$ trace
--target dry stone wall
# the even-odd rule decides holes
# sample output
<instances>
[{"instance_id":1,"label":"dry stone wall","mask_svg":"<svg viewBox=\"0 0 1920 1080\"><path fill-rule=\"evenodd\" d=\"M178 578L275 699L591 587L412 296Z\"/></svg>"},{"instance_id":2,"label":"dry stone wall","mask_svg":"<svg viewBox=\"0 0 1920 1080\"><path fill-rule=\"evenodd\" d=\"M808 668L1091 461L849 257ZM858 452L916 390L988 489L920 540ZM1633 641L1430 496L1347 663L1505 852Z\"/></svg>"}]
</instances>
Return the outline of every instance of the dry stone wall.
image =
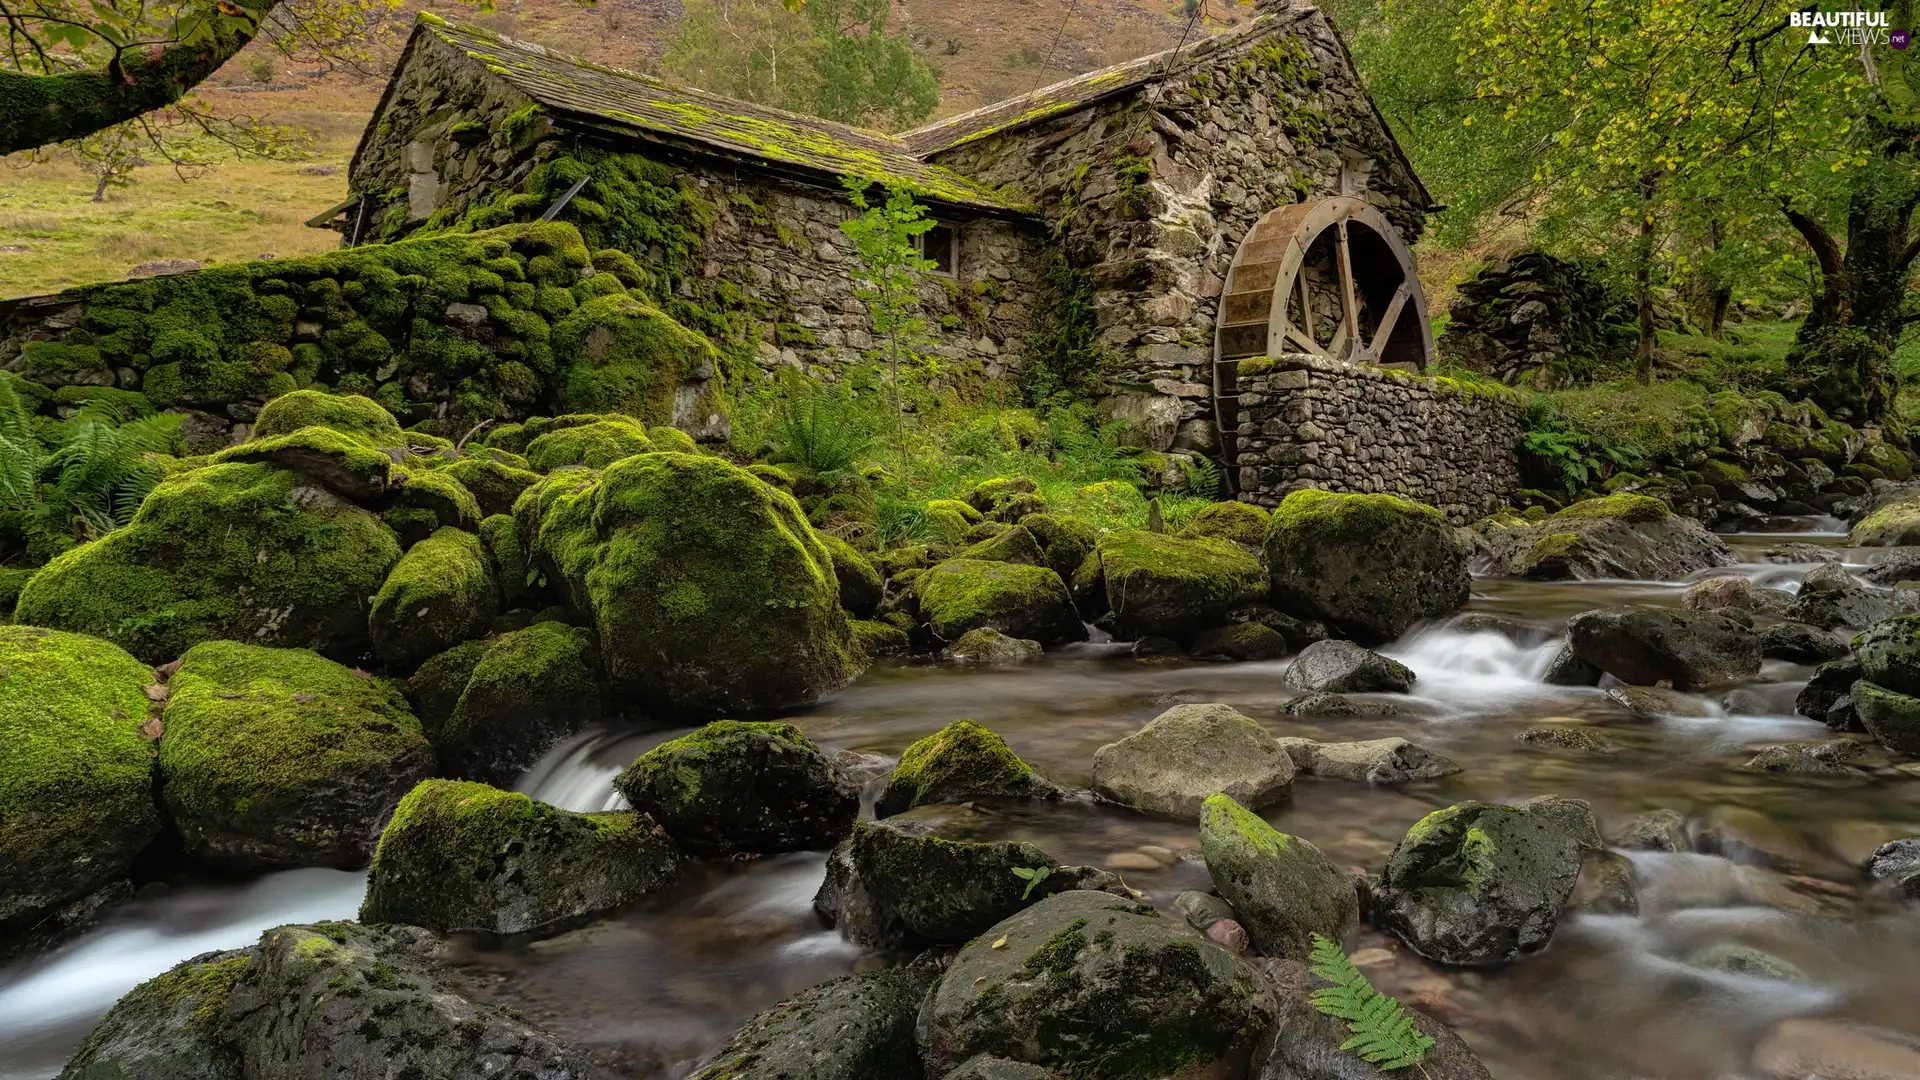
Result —
<instances>
[{"instance_id":1,"label":"dry stone wall","mask_svg":"<svg viewBox=\"0 0 1920 1080\"><path fill-rule=\"evenodd\" d=\"M1525 428L1524 406L1507 396L1466 390L1454 381L1323 359L1304 354L1286 354L1278 358L1242 362L1240 384L1241 422L1237 430L1239 498L1271 508L1294 489L1319 488L1343 492L1385 492L1406 496L1441 508L1455 524L1467 524L1507 506L1522 484L1517 447Z\"/></svg>"}]
</instances>

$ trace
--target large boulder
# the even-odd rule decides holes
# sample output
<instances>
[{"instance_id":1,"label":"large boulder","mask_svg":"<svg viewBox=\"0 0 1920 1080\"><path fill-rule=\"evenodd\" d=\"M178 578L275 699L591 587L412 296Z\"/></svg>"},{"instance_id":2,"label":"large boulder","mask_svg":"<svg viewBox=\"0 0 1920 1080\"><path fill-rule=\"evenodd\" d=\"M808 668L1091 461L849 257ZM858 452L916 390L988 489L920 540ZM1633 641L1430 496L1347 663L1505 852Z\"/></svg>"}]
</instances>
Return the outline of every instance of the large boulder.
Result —
<instances>
[{"instance_id":1,"label":"large boulder","mask_svg":"<svg viewBox=\"0 0 1920 1080\"><path fill-rule=\"evenodd\" d=\"M1373 919L1425 957L1447 964L1486 965L1503 963L1546 946L1578 879L1584 852L1599 845L1597 825L1585 803L1548 798L1513 806L1469 801L1432 813L1413 826L1392 852L1372 895Z\"/></svg>"},{"instance_id":2,"label":"large boulder","mask_svg":"<svg viewBox=\"0 0 1920 1080\"><path fill-rule=\"evenodd\" d=\"M523 795L472 782L428 779L404 796L382 834L372 863L360 916L363 922L412 924L440 932L475 931L504 935L536 931L625 906L671 883L678 874L678 854L648 817L631 811L581 814L561 810Z\"/></svg>"},{"instance_id":3,"label":"large boulder","mask_svg":"<svg viewBox=\"0 0 1920 1080\"><path fill-rule=\"evenodd\" d=\"M527 490L514 510L532 552L596 629L606 674L617 697L644 703L649 711L703 716L806 702L851 680L865 660L854 651L832 560L791 496L716 458L674 453L649 453L616 461L596 477L576 483L569 472Z\"/></svg>"},{"instance_id":4,"label":"large boulder","mask_svg":"<svg viewBox=\"0 0 1920 1080\"><path fill-rule=\"evenodd\" d=\"M871 619L883 600L884 585L880 575L868 560L845 541L829 534L817 534L831 557L841 605L850 615L860 619Z\"/></svg>"},{"instance_id":5,"label":"large boulder","mask_svg":"<svg viewBox=\"0 0 1920 1080\"><path fill-rule=\"evenodd\" d=\"M763 853L831 848L850 831L860 805L852 780L791 723L717 721L688 735L666 742L641 756L615 779L614 786L631 806L654 817L683 850L700 856Z\"/></svg>"},{"instance_id":6,"label":"large boulder","mask_svg":"<svg viewBox=\"0 0 1920 1080\"><path fill-rule=\"evenodd\" d=\"M1111 533L1101 538L1095 550L1114 636L1125 640L1157 635L1186 642L1205 629L1225 622L1230 612L1266 598L1266 577L1256 557L1228 541L1207 537L1183 538L1142 531Z\"/></svg>"},{"instance_id":7,"label":"large boulder","mask_svg":"<svg viewBox=\"0 0 1920 1080\"><path fill-rule=\"evenodd\" d=\"M1200 840L1207 867L1219 891L1238 912L1255 948L1266 955L1300 959L1310 954L1314 933L1340 940L1358 924L1359 900L1352 881L1309 841L1274 830L1266 821L1224 794L1207 798L1200 818Z\"/></svg>"},{"instance_id":8,"label":"large boulder","mask_svg":"<svg viewBox=\"0 0 1920 1080\"><path fill-rule=\"evenodd\" d=\"M936 814L918 811L877 822L860 822L828 859L826 876L814 902L815 909L847 939L862 945L892 949L961 945L1013 913L1049 895L1075 889L1119 888L1117 877L1088 867L1063 866L1045 850L1026 842L953 839L937 835L942 825Z\"/></svg>"},{"instance_id":9,"label":"large boulder","mask_svg":"<svg viewBox=\"0 0 1920 1080\"><path fill-rule=\"evenodd\" d=\"M1417 1009L1402 1006L1415 1029L1435 1042L1416 1069L1387 1071L1371 1064L1347 1046L1354 1033L1346 1022L1322 1012L1314 1003L1314 994L1333 985L1315 974L1307 964L1290 959L1269 959L1260 964L1275 996L1278 1017L1261 1055L1265 1063L1253 1080L1387 1080L1412 1073L1424 1080L1492 1080L1492 1075L1461 1038L1448 1027Z\"/></svg>"},{"instance_id":10,"label":"large boulder","mask_svg":"<svg viewBox=\"0 0 1920 1080\"><path fill-rule=\"evenodd\" d=\"M445 526L410 548L402 557L373 599L369 619L369 636L376 654L388 667L410 671L427 658L461 642L484 634L499 605L499 592L491 566L476 534Z\"/></svg>"},{"instance_id":11,"label":"large boulder","mask_svg":"<svg viewBox=\"0 0 1920 1080\"><path fill-rule=\"evenodd\" d=\"M285 469L263 464L234 462L207 466L171 476L154 488L128 525L58 556L27 583L16 606L16 621L103 636L150 663L168 662L199 642L220 638L311 649L346 658L365 648L369 602L402 554L394 533L373 514Z\"/></svg>"},{"instance_id":12,"label":"large boulder","mask_svg":"<svg viewBox=\"0 0 1920 1080\"><path fill-rule=\"evenodd\" d=\"M1798 714L1821 722L1836 731L1863 731L1853 704L1852 695L1853 685L1862 677L1861 664L1849 657L1820 664L1796 697L1795 707Z\"/></svg>"},{"instance_id":13,"label":"large boulder","mask_svg":"<svg viewBox=\"0 0 1920 1080\"><path fill-rule=\"evenodd\" d=\"M953 722L910 745L895 766L875 804L875 817L885 818L922 805L965 802L983 798L1056 799L1065 793L1056 785L1036 774L1029 764L1012 752L1000 735L968 720Z\"/></svg>"},{"instance_id":14,"label":"large boulder","mask_svg":"<svg viewBox=\"0 0 1920 1080\"><path fill-rule=\"evenodd\" d=\"M808 989L750 1020L689 1076L687 1080L746 1080L749 1076L801 1080L914 1080L922 1075L914 1028L918 1011L939 973L934 965L918 964L838 977Z\"/></svg>"},{"instance_id":15,"label":"large boulder","mask_svg":"<svg viewBox=\"0 0 1920 1080\"><path fill-rule=\"evenodd\" d=\"M1116 1080L1245 1075L1257 1042L1271 1024L1274 1004L1254 967L1177 918L1103 892L1073 891L1055 895L1016 914L982 934L960 951L921 1011L917 1035L929 1075L942 1077L974 1055L987 1054L1043 1066L1063 1077L1110 1077Z\"/></svg>"},{"instance_id":16,"label":"large boulder","mask_svg":"<svg viewBox=\"0 0 1920 1080\"><path fill-rule=\"evenodd\" d=\"M1019 519L1018 524L1034 538L1044 557L1045 563L1065 580L1069 580L1097 545L1100 533L1092 524L1079 517L1044 513L1031 513Z\"/></svg>"},{"instance_id":17,"label":"large boulder","mask_svg":"<svg viewBox=\"0 0 1920 1080\"><path fill-rule=\"evenodd\" d=\"M1014 638L1040 641L1044 645L1084 640L1088 634L1059 575L1047 567L965 558L945 560L919 576L915 586L921 612L934 636L943 641L955 641L974 628L989 627Z\"/></svg>"},{"instance_id":18,"label":"large boulder","mask_svg":"<svg viewBox=\"0 0 1920 1080\"><path fill-rule=\"evenodd\" d=\"M1650 605L1631 605L1584 612L1570 619L1567 626L1570 648L1576 657L1626 683L1647 686L1666 681L1681 692L1719 688L1757 674L1762 660L1760 641L1745 622L1719 612L1690 612Z\"/></svg>"},{"instance_id":19,"label":"large boulder","mask_svg":"<svg viewBox=\"0 0 1920 1080\"><path fill-rule=\"evenodd\" d=\"M1093 789L1107 798L1138 809L1180 818L1198 819L1203 802L1214 793L1224 793L1241 804L1257 809L1284 801L1290 797L1295 768L1292 759L1256 721L1227 706L1218 704L1188 704L1171 707L1133 734L1097 749L1093 762Z\"/></svg>"},{"instance_id":20,"label":"large boulder","mask_svg":"<svg viewBox=\"0 0 1920 1080\"><path fill-rule=\"evenodd\" d=\"M1527 528L1504 529L1491 536L1493 569L1500 574L1543 580L1586 580L1612 578L1643 580L1675 580L1697 571L1734 562L1732 554L1723 541L1694 519L1672 513L1665 503L1645 495L1624 493L1578 502Z\"/></svg>"},{"instance_id":21,"label":"large boulder","mask_svg":"<svg viewBox=\"0 0 1920 1080\"><path fill-rule=\"evenodd\" d=\"M670 425L703 438L725 438L729 428L718 374L720 359L710 340L644 301L624 292L590 298L552 325L552 348L563 364L555 379L559 405L571 412L619 412L649 425Z\"/></svg>"},{"instance_id":22,"label":"large boulder","mask_svg":"<svg viewBox=\"0 0 1920 1080\"><path fill-rule=\"evenodd\" d=\"M408 681L408 697L445 775L498 784L511 783L551 747L604 713L606 697L591 632L556 621L543 621L496 637L468 643L428 660Z\"/></svg>"},{"instance_id":23,"label":"large boulder","mask_svg":"<svg viewBox=\"0 0 1920 1080\"><path fill-rule=\"evenodd\" d=\"M1920 614L1888 619L1872 626L1854 638L1852 649L1859 668L1858 677L1867 679L1887 689L1906 694L1920 696Z\"/></svg>"},{"instance_id":24,"label":"large boulder","mask_svg":"<svg viewBox=\"0 0 1920 1080\"><path fill-rule=\"evenodd\" d=\"M1920 697L1891 690L1864 678L1854 684L1850 694L1852 707L1864 729L1888 749L1903 755L1920 755Z\"/></svg>"},{"instance_id":25,"label":"large boulder","mask_svg":"<svg viewBox=\"0 0 1920 1080\"><path fill-rule=\"evenodd\" d=\"M1323 620L1364 644L1379 644L1399 637L1417 621L1447 615L1465 605L1470 593L1469 547L1437 509L1387 494L1342 494L1310 489L1290 493L1274 511L1265 547L1274 605L1301 618Z\"/></svg>"},{"instance_id":26,"label":"large boulder","mask_svg":"<svg viewBox=\"0 0 1920 1080\"><path fill-rule=\"evenodd\" d=\"M485 456L463 458L444 466L441 471L470 492L476 501L479 512L485 517L510 513L514 503L522 492L540 480L540 474L512 463Z\"/></svg>"},{"instance_id":27,"label":"large boulder","mask_svg":"<svg viewBox=\"0 0 1920 1080\"><path fill-rule=\"evenodd\" d=\"M254 947L195 957L134 988L112 1008L61 1073L63 1080L234 1080L244 1077L283 1080L312 1077L514 1077L520 1080L577 1080L590 1074L584 1055L528 1023L517 1012L481 1002L442 961L440 943L423 929L325 922L269 929Z\"/></svg>"},{"instance_id":28,"label":"large boulder","mask_svg":"<svg viewBox=\"0 0 1920 1080\"><path fill-rule=\"evenodd\" d=\"M161 798L180 835L187 855L208 865L247 870L308 866L354 869L366 865L389 813L407 791L432 772L433 753L404 699L394 688L307 651L214 641L190 649L171 678L158 759Z\"/></svg>"},{"instance_id":29,"label":"large boulder","mask_svg":"<svg viewBox=\"0 0 1920 1080\"><path fill-rule=\"evenodd\" d=\"M1231 501L1214 503L1204 508L1187 520L1180 533L1181 537L1192 538L1208 537L1227 540L1255 552L1262 550L1271 522L1271 515L1259 506L1248 502Z\"/></svg>"},{"instance_id":30,"label":"large boulder","mask_svg":"<svg viewBox=\"0 0 1920 1080\"><path fill-rule=\"evenodd\" d=\"M1874 510L1852 527L1847 540L1850 547L1894 547L1920 545L1920 498L1889 503Z\"/></svg>"},{"instance_id":31,"label":"large boulder","mask_svg":"<svg viewBox=\"0 0 1920 1080\"><path fill-rule=\"evenodd\" d=\"M1405 665L1348 641L1326 640L1308 645L1289 666L1283 678L1286 686L1301 693L1351 693L1384 692L1404 693L1410 690L1417 676Z\"/></svg>"},{"instance_id":32,"label":"large boulder","mask_svg":"<svg viewBox=\"0 0 1920 1080\"><path fill-rule=\"evenodd\" d=\"M1810 571L1802 581L1800 590L1793 598L1786 613L1789 618L1823 629L1867 627L1897 614L1893 596L1866 588L1837 564L1825 564Z\"/></svg>"},{"instance_id":33,"label":"large boulder","mask_svg":"<svg viewBox=\"0 0 1920 1080\"><path fill-rule=\"evenodd\" d=\"M125 878L139 853L161 832L161 818L152 795L152 745L142 732L149 706L143 688L154 680L152 670L113 644L80 635L18 625L0 627L0 888L0 940L14 939L65 907Z\"/></svg>"}]
</instances>

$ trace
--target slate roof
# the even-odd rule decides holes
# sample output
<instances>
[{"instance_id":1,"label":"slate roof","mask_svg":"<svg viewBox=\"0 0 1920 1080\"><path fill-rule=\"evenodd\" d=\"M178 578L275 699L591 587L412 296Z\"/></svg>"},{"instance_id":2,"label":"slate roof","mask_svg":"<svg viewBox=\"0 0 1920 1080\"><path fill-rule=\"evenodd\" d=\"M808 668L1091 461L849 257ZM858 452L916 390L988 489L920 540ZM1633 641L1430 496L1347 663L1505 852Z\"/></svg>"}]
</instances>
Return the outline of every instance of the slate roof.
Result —
<instances>
[{"instance_id":1,"label":"slate roof","mask_svg":"<svg viewBox=\"0 0 1920 1080\"><path fill-rule=\"evenodd\" d=\"M426 35L458 50L549 110L557 124L604 129L691 149L756 159L819 181L849 174L910 181L934 201L1001 214L1022 214L1031 210L1018 194L1005 193L915 156L902 140L889 135L716 95L623 69L606 66L422 12L409 51Z\"/></svg>"}]
</instances>

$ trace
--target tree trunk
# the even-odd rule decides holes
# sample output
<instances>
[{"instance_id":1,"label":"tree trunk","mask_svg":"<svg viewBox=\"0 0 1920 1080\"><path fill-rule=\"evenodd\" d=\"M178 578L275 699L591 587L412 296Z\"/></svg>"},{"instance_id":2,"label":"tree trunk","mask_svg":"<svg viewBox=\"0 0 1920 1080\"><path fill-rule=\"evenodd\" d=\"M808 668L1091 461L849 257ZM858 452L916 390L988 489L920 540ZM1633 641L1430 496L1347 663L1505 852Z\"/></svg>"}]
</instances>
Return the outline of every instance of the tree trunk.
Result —
<instances>
[{"instance_id":1,"label":"tree trunk","mask_svg":"<svg viewBox=\"0 0 1920 1080\"><path fill-rule=\"evenodd\" d=\"M1653 199L1656 181L1652 173L1640 177L1641 215L1639 231L1635 246L1635 284L1638 336L1636 351L1636 375L1643 383L1652 379L1655 339L1655 321L1651 287L1654 246L1654 228Z\"/></svg>"},{"instance_id":2,"label":"tree trunk","mask_svg":"<svg viewBox=\"0 0 1920 1080\"><path fill-rule=\"evenodd\" d=\"M47 75L33 75L0 69L0 155L80 138L174 103L253 39L265 17L281 0L228 0L218 6L227 16L208 10L205 15L224 28L195 43L126 51L102 70ZM207 8L216 7L210 0L200 0Z\"/></svg>"},{"instance_id":3,"label":"tree trunk","mask_svg":"<svg viewBox=\"0 0 1920 1080\"><path fill-rule=\"evenodd\" d=\"M91 199L95 203L104 202L106 190L114 176L113 172L103 170L100 175Z\"/></svg>"},{"instance_id":4,"label":"tree trunk","mask_svg":"<svg viewBox=\"0 0 1920 1080\"><path fill-rule=\"evenodd\" d=\"M1732 288L1717 263L1713 261L1723 249L1724 236L1721 222L1716 218L1708 222L1708 237L1711 254L1706 279L1708 307L1708 329L1710 337L1717 340L1721 338L1725 320L1731 304Z\"/></svg>"}]
</instances>

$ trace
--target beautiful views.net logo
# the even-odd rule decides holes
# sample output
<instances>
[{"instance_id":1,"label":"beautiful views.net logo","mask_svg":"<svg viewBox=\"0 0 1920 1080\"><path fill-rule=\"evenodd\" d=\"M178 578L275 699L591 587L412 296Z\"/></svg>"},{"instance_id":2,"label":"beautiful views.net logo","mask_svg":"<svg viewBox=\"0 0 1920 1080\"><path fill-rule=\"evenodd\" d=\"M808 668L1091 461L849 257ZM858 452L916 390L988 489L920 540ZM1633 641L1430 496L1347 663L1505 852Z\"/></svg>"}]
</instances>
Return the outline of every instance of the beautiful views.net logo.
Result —
<instances>
[{"instance_id":1,"label":"beautiful views.net logo","mask_svg":"<svg viewBox=\"0 0 1920 1080\"><path fill-rule=\"evenodd\" d=\"M1887 12L1833 12L1797 11L1790 14L1790 27L1809 30L1808 44L1834 44L1856 46L1883 44L1904 50L1911 44L1911 32L1905 29L1889 29Z\"/></svg>"}]
</instances>

